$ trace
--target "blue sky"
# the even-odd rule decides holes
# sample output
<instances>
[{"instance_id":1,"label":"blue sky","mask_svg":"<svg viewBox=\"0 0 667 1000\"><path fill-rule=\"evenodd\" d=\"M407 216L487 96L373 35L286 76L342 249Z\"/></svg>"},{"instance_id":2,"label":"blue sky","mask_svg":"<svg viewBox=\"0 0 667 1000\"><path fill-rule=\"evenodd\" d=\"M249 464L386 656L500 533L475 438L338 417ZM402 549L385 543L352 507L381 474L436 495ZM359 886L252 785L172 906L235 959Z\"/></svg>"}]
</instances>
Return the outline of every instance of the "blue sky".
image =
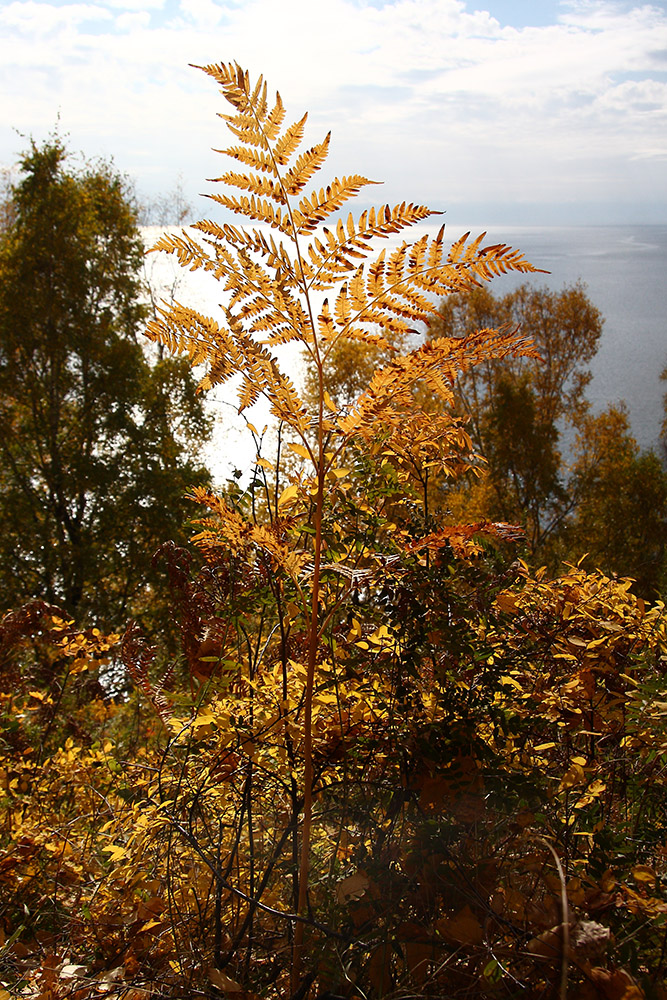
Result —
<instances>
[{"instance_id":1,"label":"blue sky","mask_svg":"<svg viewBox=\"0 0 667 1000\"><path fill-rule=\"evenodd\" d=\"M210 151L227 143L218 113L225 111L212 80L187 65L236 60L279 91L294 118L308 110L312 140L333 129L331 169L338 173L360 172L385 183L371 193L383 201L420 201L447 212L450 222L475 226L667 222L667 10L664 2L621 0L267 0L1 0L0 5L0 165L10 166L27 141L19 135L43 138L58 123L73 149L112 158L146 196L170 190L180 174L198 215L214 213L210 202L198 201L198 193L213 189L204 179L222 173L226 159Z\"/></svg>"}]
</instances>

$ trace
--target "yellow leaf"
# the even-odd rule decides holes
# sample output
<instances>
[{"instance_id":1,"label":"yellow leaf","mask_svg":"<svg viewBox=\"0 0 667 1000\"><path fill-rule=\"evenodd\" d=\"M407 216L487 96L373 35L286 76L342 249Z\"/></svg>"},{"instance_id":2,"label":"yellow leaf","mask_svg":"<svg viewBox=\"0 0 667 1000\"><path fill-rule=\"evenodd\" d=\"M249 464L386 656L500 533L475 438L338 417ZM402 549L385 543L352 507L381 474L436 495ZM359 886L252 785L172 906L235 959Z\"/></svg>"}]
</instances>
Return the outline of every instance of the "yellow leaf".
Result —
<instances>
[{"instance_id":1,"label":"yellow leaf","mask_svg":"<svg viewBox=\"0 0 667 1000\"><path fill-rule=\"evenodd\" d=\"M113 862L119 861L128 854L124 848L114 845L110 845L102 848L103 851L109 853L109 860Z\"/></svg>"},{"instance_id":2,"label":"yellow leaf","mask_svg":"<svg viewBox=\"0 0 667 1000\"><path fill-rule=\"evenodd\" d=\"M656 878L655 871L650 867L642 865L637 865L632 870L632 874L635 881L641 884L655 884Z\"/></svg>"},{"instance_id":3,"label":"yellow leaf","mask_svg":"<svg viewBox=\"0 0 667 1000\"><path fill-rule=\"evenodd\" d=\"M517 595L509 591L503 591L496 596L496 604L500 610L506 613L512 614L517 612Z\"/></svg>"},{"instance_id":4,"label":"yellow leaf","mask_svg":"<svg viewBox=\"0 0 667 1000\"><path fill-rule=\"evenodd\" d=\"M298 484L290 484L281 494L278 500L278 506L280 507L292 501L297 496L299 489Z\"/></svg>"},{"instance_id":5,"label":"yellow leaf","mask_svg":"<svg viewBox=\"0 0 667 1000\"><path fill-rule=\"evenodd\" d=\"M358 619L352 617L352 626L349 633L347 637L348 641L362 638L362 628L361 624Z\"/></svg>"},{"instance_id":6,"label":"yellow leaf","mask_svg":"<svg viewBox=\"0 0 667 1000\"><path fill-rule=\"evenodd\" d=\"M308 460L311 456L307 448L303 445L294 443L289 443L288 446L291 450L301 457Z\"/></svg>"},{"instance_id":7,"label":"yellow leaf","mask_svg":"<svg viewBox=\"0 0 667 1000\"><path fill-rule=\"evenodd\" d=\"M266 459L257 456L255 464L269 471L273 471L274 465Z\"/></svg>"},{"instance_id":8,"label":"yellow leaf","mask_svg":"<svg viewBox=\"0 0 667 1000\"><path fill-rule=\"evenodd\" d=\"M585 779L585 774L583 769L579 763L573 763L561 780L559 786L559 792L573 788L583 783Z\"/></svg>"}]
</instances>

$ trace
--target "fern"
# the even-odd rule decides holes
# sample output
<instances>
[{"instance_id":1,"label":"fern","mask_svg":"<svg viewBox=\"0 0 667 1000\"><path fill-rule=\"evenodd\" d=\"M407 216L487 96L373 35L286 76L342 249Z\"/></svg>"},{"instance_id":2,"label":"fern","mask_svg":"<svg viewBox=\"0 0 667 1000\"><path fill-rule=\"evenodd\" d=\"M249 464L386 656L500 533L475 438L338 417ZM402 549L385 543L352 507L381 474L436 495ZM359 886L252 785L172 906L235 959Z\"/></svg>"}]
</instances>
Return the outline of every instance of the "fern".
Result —
<instances>
[{"instance_id":1,"label":"fern","mask_svg":"<svg viewBox=\"0 0 667 1000\"><path fill-rule=\"evenodd\" d=\"M221 116L238 142L218 151L249 168L244 172L226 171L217 180L226 190L208 195L227 210L280 234L207 221L196 224L201 241L186 233L161 237L153 249L176 255L181 266L213 272L228 295L226 328L177 304L148 326L148 336L189 355L194 363L209 363L209 370L200 383L202 390L222 382L245 365L239 405L243 408L262 395L270 398L274 412L295 418L305 407L291 386L287 408L280 401L286 384L275 359L250 362L252 339L270 349L289 342L301 342L317 366L339 340L384 344L411 331L436 311L437 299L509 271L535 271L520 253L502 244L483 246L484 234L470 241L468 233L446 250L443 226L434 238L425 237L369 261L373 240L392 236L434 214L427 206L412 204L387 205L327 222L371 180L355 173L307 191L307 186L326 163L331 135L303 150L307 114L285 127L285 108L279 93L271 105L263 76L253 84L248 73L233 63L200 67L219 84L234 113ZM312 294L336 289L332 306L315 306Z\"/></svg>"},{"instance_id":2,"label":"fern","mask_svg":"<svg viewBox=\"0 0 667 1000\"><path fill-rule=\"evenodd\" d=\"M468 233L447 249L443 230L372 257L372 242L393 236L434 214L428 207L410 203L367 209L357 219L337 213L372 180L356 173L315 184L329 153L330 136L304 148L306 115L286 126L285 110L279 93L271 103L263 77L254 82L236 63L200 67L217 82L232 112L221 116L235 140L219 152L245 168L226 170L216 180L223 188L208 197L255 227L205 220L194 226L194 234L161 237L153 249L174 254L183 267L208 270L221 284L226 304L218 320L176 303L163 309L147 328L148 337L206 367L199 387L203 391L240 375L239 411L251 406L263 395L276 418L292 431L294 451L306 461L305 470L276 499L267 525L250 521L212 494L199 491L193 497L209 511L198 523L197 543L206 555L221 546L233 554L264 553L278 576L288 577L307 623L304 694L299 736L303 767L298 803L300 850L291 993L297 995L306 916L314 781L313 756L313 700L321 639L327 618L326 574L347 576L338 560L325 559L325 553L336 549L325 538L325 502L332 509L345 494L347 470L337 467L337 459L355 438L382 447L404 477L415 468L424 484L435 466L447 478L471 467L471 442L461 420L448 413L414 405L418 387L450 404L458 374L482 360L514 354L534 355L534 348L515 330L483 330L461 340L435 340L399 356L375 374L349 411L339 411L326 391L325 364L339 342L390 348L436 312L438 297L468 289L503 272L536 270L520 253L503 244L483 245L484 234L470 241ZM290 342L303 346L317 385L315 413L311 414L297 388L282 370L272 349ZM504 527L479 524L430 534L413 551L436 551L446 544L463 555L474 550L476 533L502 538ZM150 653L130 634L125 649L141 684L146 682ZM298 549L286 538L289 529L310 539L307 553ZM295 509L292 522L283 511Z\"/></svg>"}]
</instances>

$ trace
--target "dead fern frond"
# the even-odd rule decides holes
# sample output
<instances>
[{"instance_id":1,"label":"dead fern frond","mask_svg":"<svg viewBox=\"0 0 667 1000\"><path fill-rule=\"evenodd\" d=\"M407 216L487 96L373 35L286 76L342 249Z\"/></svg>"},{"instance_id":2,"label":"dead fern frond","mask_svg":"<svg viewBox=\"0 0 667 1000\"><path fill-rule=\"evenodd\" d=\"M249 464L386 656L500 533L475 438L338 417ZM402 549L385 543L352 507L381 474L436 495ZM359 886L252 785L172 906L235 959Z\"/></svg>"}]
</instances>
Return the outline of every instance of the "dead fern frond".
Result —
<instances>
[{"instance_id":1,"label":"dead fern frond","mask_svg":"<svg viewBox=\"0 0 667 1000\"><path fill-rule=\"evenodd\" d=\"M249 169L225 171L216 181L228 189L207 196L236 215L260 224L249 230L233 224L202 221L194 227L203 237L199 242L188 233L160 238L154 248L176 255L181 266L209 271L221 282L226 299L223 322L203 316L176 303L148 325L148 336L208 367L199 387L203 390L222 383L235 374L240 376L239 409L252 406L261 395L268 399L273 413L303 436L310 426L302 399L271 353L272 348L296 341L307 349L322 383L322 364L339 341L378 345L386 349L404 339L436 312L438 299L453 292L464 291L501 273L536 270L521 254L504 244L483 245L485 233L471 240L468 233L447 249L442 226L434 238L427 234L369 260L374 239L385 239L435 214L426 206L410 203L367 209L358 217L328 219L365 186L375 182L358 173L332 179L327 185L308 191L308 184L327 161L331 135L303 150L307 114L285 126L286 112L279 92L271 103L263 76L254 81L236 62L201 66L218 84L232 112L220 116L238 141L219 151ZM423 380L434 393L446 397L459 369L477 355L471 342L425 347L380 372L338 429L344 436L406 402L413 382ZM517 335L487 333L480 351L487 357L507 341L507 350L525 349ZM313 293L337 288L335 296L320 305L311 300Z\"/></svg>"},{"instance_id":2,"label":"dead fern frond","mask_svg":"<svg viewBox=\"0 0 667 1000\"><path fill-rule=\"evenodd\" d=\"M427 342L410 353L396 358L389 364L375 373L368 387L350 413L339 419L338 427L347 437L387 419L413 403L412 391L416 384L423 384L428 391L448 403L453 400L453 391L458 375L482 361L505 358L511 356L538 357L531 341L514 328L494 330L479 330L465 338L443 338Z\"/></svg>"}]
</instances>

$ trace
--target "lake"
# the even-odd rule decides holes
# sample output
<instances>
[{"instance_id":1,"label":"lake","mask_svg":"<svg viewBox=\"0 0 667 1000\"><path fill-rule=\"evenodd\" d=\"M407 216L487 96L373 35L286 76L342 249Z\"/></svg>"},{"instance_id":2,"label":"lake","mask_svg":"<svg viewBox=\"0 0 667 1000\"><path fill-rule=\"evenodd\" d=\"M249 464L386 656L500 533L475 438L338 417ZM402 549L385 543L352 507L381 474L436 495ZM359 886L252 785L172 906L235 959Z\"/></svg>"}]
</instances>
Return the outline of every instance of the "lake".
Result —
<instances>
[{"instance_id":1,"label":"lake","mask_svg":"<svg viewBox=\"0 0 667 1000\"><path fill-rule=\"evenodd\" d=\"M602 410L606 405L624 400L629 410L633 432L642 448L657 447L663 413L663 397L667 389L667 382L660 381L660 374L667 365L667 225L649 226L530 228L489 228L491 242L505 242L522 249L531 262L550 271L549 275L505 276L493 282L494 290L510 289L528 277L531 283L559 289L580 279L586 284L588 297L605 318L600 348L591 365L593 379L588 389L588 396L595 410Z\"/></svg>"},{"instance_id":2,"label":"lake","mask_svg":"<svg viewBox=\"0 0 667 1000\"><path fill-rule=\"evenodd\" d=\"M600 350L591 364L593 378L587 393L595 412L623 400L628 407L633 432L642 448L657 447L663 414L663 399L667 386L659 377L667 362L667 225L645 226L549 227L488 227L488 243L503 242L521 250L533 264L551 273L534 275L507 275L493 280L492 289L500 295L524 281L558 290L581 279L585 284L589 298L605 318ZM224 476L233 466L246 470L254 458L254 449L249 444L243 421L234 412L232 392L218 393L212 402L221 423L210 458L217 475ZM176 273L180 284L176 292L178 300L215 316L221 292L212 277L201 272L190 273L173 267L173 257L150 258L154 282L168 286ZM436 232L438 225L425 225L406 231L405 238L416 239L426 231ZM453 241L465 231L461 226L447 224L447 236ZM143 231L148 245L164 230L153 228ZM258 426L266 419L266 409L249 416ZM298 359L294 358L289 366L291 376L298 380ZM395 240L379 242L379 247L399 243Z\"/></svg>"}]
</instances>

